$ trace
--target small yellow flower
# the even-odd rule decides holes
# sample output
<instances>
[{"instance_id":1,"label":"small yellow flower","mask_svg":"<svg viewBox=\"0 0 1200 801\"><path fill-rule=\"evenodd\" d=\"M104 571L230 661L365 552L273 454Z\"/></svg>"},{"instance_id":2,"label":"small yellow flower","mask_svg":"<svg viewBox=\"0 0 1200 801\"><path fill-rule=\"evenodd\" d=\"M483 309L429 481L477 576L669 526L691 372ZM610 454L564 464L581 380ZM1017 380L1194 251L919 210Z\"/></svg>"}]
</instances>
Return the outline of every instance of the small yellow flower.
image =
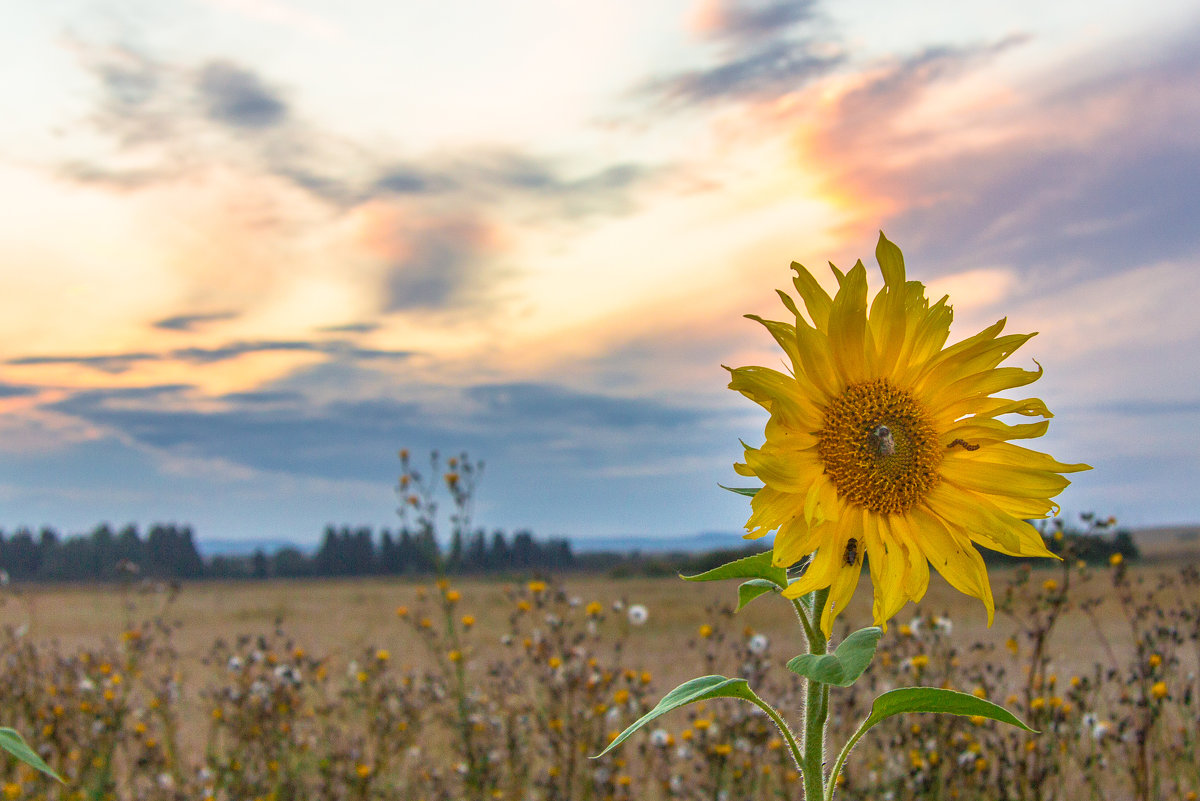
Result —
<instances>
[{"instance_id":1,"label":"small yellow flower","mask_svg":"<svg viewBox=\"0 0 1200 801\"><path fill-rule=\"evenodd\" d=\"M1031 699L1030 706L1031 710L1038 711L1044 708L1046 704L1045 698L1041 696Z\"/></svg>"},{"instance_id":2,"label":"small yellow flower","mask_svg":"<svg viewBox=\"0 0 1200 801\"><path fill-rule=\"evenodd\" d=\"M449 588L449 580L444 578L439 578L435 583L435 587L443 592Z\"/></svg>"},{"instance_id":3,"label":"small yellow flower","mask_svg":"<svg viewBox=\"0 0 1200 801\"><path fill-rule=\"evenodd\" d=\"M640 675L640 680L642 684L649 684L652 679L652 674L648 671L642 671Z\"/></svg>"},{"instance_id":4,"label":"small yellow flower","mask_svg":"<svg viewBox=\"0 0 1200 801\"><path fill-rule=\"evenodd\" d=\"M448 659L453 663L457 663L462 661L463 656L460 650L451 650L448 655Z\"/></svg>"},{"instance_id":5,"label":"small yellow flower","mask_svg":"<svg viewBox=\"0 0 1200 801\"><path fill-rule=\"evenodd\" d=\"M356 773L360 779L365 779L372 773L372 768L368 765L360 762L356 767Z\"/></svg>"},{"instance_id":6,"label":"small yellow flower","mask_svg":"<svg viewBox=\"0 0 1200 801\"><path fill-rule=\"evenodd\" d=\"M397 617L404 618L408 616L409 610L407 606L401 605L396 608L395 613Z\"/></svg>"},{"instance_id":7,"label":"small yellow flower","mask_svg":"<svg viewBox=\"0 0 1200 801\"><path fill-rule=\"evenodd\" d=\"M528 612L532 608L530 603L524 599L520 599L517 603L517 607L520 612Z\"/></svg>"},{"instance_id":8,"label":"small yellow flower","mask_svg":"<svg viewBox=\"0 0 1200 801\"><path fill-rule=\"evenodd\" d=\"M455 590L450 590L445 593L445 598L447 602L452 604L457 603L461 599L461 595L459 591Z\"/></svg>"},{"instance_id":9,"label":"small yellow flower","mask_svg":"<svg viewBox=\"0 0 1200 801\"><path fill-rule=\"evenodd\" d=\"M614 702L619 705L625 704L630 699L630 694L628 690L622 688L617 690L614 694Z\"/></svg>"},{"instance_id":10,"label":"small yellow flower","mask_svg":"<svg viewBox=\"0 0 1200 801\"><path fill-rule=\"evenodd\" d=\"M375 658L377 661L384 662L388 661L390 658L390 652L385 649L378 649L375 654Z\"/></svg>"},{"instance_id":11,"label":"small yellow flower","mask_svg":"<svg viewBox=\"0 0 1200 801\"><path fill-rule=\"evenodd\" d=\"M1168 689L1167 684L1163 681L1159 681L1152 685L1150 692L1153 697L1158 700L1165 698L1168 694Z\"/></svg>"},{"instance_id":12,"label":"small yellow flower","mask_svg":"<svg viewBox=\"0 0 1200 801\"><path fill-rule=\"evenodd\" d=\"M476 623L475 618L471 615L464 615L461 619L461 623L464 628L470 628Z\"/></svg>"},{"instance_id":13,"label":"small yellow flower","mask_svg":"<svg viewBox=\"0 0 1200 801\"><path fill-rule=\"evenodd\" d=\"M1048 593L1053 593L1057 591L1059 586L1056 580L1052 579L1048 579L1043 582L1043 590Z\"/></svg>"},{"instance_id":14,"label":"small yellow flower","mask_svg":"<svg viewBox=\"0 0 1200 801\"><path fill-rule=\"evenodd\" d=\"M597 601L591 601L585 608L585 612L588 617L596 617L600 615L603 609L603 605Z\"/></svg>"},{"instance_id":15,"label":"small yellow flower","mask_svg":"<svg viewBox=\"0 0 1200 801\"><path fill-rule=\"evenodd\" d=\"M533 594L539 594L543 592L547 589L547 585L545 581L538 580L535 580L528 582L527 587L528 591Z\"/></svg>"},{"instance_id":16,"label":"small yellow flower","mask_svg":"<svg viewBox=\"0 0 1200 801\"><path fill-rule=\"evenodd\" d=\"M1123 563L1123 554L1119 553L1114 553L1110 556L1109 561L1110 565L1115 567Z\"/></svg>"},{"instance_id":17,"label":"small yellow flower","mask_svg":"<svg viewBox=\"0 0 1200 801\"><path fill-rule=\"evenodd\" d=\"M366 683L369 678L369 674L365 671L359 670L356 675L356 680L360 683Z\"/></svg>"},{"instance_id":18,"label":"small yellow flower","mask_svg":"<svg viewBox=\"0 0 1200 801\"><path fill-rule=\"evenodd\" d=\"M981 686L977 686L973 689L972 694L976 697L982 699L987 699L987 693L985 689Z\"/></svg>"},{"instance_id":19,"label":"small yellow flower","mask_svg":"<svg viewBox=\"0 0 1200 801\"><path fill-rule=\"evenodd\" d=\"M704 718L700 718L693 723L693 727L698 730L706 730L711 725L711 721Z\"/></svg>"},{"instance_id":20,"label":"small yellow flower","mask_svg":"<svg viewBox=\"0 0 1200 801\"><path fill-rule=\"evenodd\" d=\"M698 633L701 638L707 638L711 637L713 633L713 629L711 625L707 624L704 624L699 627Z\"/></svg>"},{"instance_id":21,"label":"small yellow flower","mask_svg":"<svg viewBox=\"0 0 1200 801\"><path fill-rule=\"evenodd\" d=\"M713 746L713 753L719 756L728 756L732 751L732 746L726 743L720 743Z\"/></svg>"},{"instance_id":22,"label":"small yellow flower","mask_svg":"<svg viewBox=\"0 0 1200 801\"><path fill-rule=\"evenodd\" d=\"M925 654L917 654L912 659L912 664L915 669L922 669L929 665L929 657Z\"/></svg>"},{"instance_id":23,"label":"small yellow flower","mask_svg":"<svg viewBox=\"0 0 1200 801\"><path fill-rule=\"evenodd\" d=\"M1148 662L1150 668L1154 669L1158 667L1162 664L1162 656L1156 653L1150 656Z\"/></svg>"},{"instance_id":24,"label":"small yellow flower","mask_svg":"<svg viewBox=\"0 0 1200 801\"><path fill-rule=\"evenodd\" d=\"M551 669L555 669L559 668L562 664L562 659L557 656L553 656L548 660L548 664Z\"/></svg>"},{"instance_id":25,"label":"small yellow flower","mask_svg":"<svg viewBox=\"0 0 1200 801\"><path fill-rule=\"evenodd\" d=\"M1013 637L1009 637L1006 641L1005 646L1008 651L1013 655L1017 655L1019 651L1019 645L1017 640Z\"/></svg>"},{"instance_id":26,"label":"small yellow flower","mask_svg":"<svg viewBox=\"0 0 1200 801\"><path fill-rule=\"evenodd\" d=\"M3 790L4 794L7 799L16 799L20 797L22 793L22 784L15 782L10 782L5 784Z\"/></svg>"}]
</instances>

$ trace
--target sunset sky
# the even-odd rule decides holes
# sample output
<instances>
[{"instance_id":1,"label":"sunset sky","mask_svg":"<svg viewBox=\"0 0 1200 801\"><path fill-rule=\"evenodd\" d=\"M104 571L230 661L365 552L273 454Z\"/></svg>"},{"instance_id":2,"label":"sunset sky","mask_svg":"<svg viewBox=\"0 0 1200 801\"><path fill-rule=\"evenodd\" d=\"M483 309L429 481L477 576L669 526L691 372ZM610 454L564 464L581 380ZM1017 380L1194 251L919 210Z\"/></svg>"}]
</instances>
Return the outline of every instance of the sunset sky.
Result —
<instances>
[{"instance_id":1,"label":"sunset sky","mask_svg":"<svg viewBox=\"0 0 1200 801\"><path fill-rule=\"evenodd\" d=\"M1041 447L1063 461L1094 464L1060 497L1066 515L1092 509L1132 525L1200 522L1200 5L1193 2L761 2L669 0L663 2L202 0L65 1L11 4L0 34L0 529L49 524L68 534L107 522L191 522L201 540L272 537L314 543L326 523L396 526L397 449L463 451L486 462L475 511L479 526L574 537L738 531L748 512L747 499L724 492L744 441L761 443L764 412L726 388L724 365L779 365L781 353L745 312L779 319L793 259L834 283L823 264L873 263L880 228L905 251L909 274L955 304L954 341L1007 315L1011 332L1040 331L1011 363L1047 370L1032 390L1057 414Z\"/></svg>"}]
</instances>

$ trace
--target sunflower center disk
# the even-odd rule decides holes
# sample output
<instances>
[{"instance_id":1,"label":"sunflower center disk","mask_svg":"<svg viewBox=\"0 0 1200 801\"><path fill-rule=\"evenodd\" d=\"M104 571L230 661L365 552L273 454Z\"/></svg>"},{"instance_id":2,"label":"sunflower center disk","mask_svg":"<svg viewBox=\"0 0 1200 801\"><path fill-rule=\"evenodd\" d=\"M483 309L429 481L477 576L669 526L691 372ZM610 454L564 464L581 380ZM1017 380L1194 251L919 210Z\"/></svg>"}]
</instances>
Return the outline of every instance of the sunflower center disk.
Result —
<instances>
[{"instance_id":1,"label":"sunflower center disk","mask_svg":"<svg viewBox=\"0 0 1200 801\"><path fill-rule=\"evenodd\" d=\"M848 386L826 409L823 428L818 433L818 453L839 495L857 505L880 514L903 514L919 503L938 481L938 468L942 459L937 436L924 411L911 395L896 388L884 378Z\"/></svg>"}]
</instances>

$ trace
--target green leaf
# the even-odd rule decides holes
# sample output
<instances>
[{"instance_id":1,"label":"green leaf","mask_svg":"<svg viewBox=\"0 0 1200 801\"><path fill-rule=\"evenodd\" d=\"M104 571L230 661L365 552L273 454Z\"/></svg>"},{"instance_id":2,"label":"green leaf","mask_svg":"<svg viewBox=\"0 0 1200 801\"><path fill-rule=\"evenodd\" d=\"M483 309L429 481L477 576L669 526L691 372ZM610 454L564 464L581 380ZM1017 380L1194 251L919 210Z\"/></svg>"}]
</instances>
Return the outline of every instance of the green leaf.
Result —
<instances>
[{"instance_id":1,"label":"green leaf","mask_svg":"<svg viewBox=\"0 0 1200 801\"><path fill-rule=\"evenodd\" d=\"M786 664L789 670L816 682L844 687L850 687L866 669L873 658L877 644L883 632L880 627L867 627L853 633L840 643L832 654L803 654L795 657Z\"/></svg>"},{"instance_id":2,"label":"green leaf","mask_svg":"<svg viewBox=\"0 0 1200 801\"><path fill-rule=\"evenodd\" d=\"M738 603L736 611L740 611L743 608L751 601L760 596L769 592L778 591L778 587L773 581L766 579L752 579L740 585L738 589Z\"/></svg>"},{"instance_id":3,"label":"green leaf","mask_svg":"<svg viewBox=\"0 0 1200 801\"><path fill-rule=\"evenodd\" d=\"M18 732L11 728L3 727L0 731L0 747L18 759L47 775L61 782L62 778L47 765L38 754L29 747Z\"/></svg>"},{"instance_id":4,"label":"green leaf","mask_svg":"<svg viewBox=\"0 0 1200 801\"><path fill-rule=\"evenodd\" d=\"M740 678L726 678L717 674L693 679L680 685L670 692L649 712L627 728L600 753L591 758L599 758L619 745L636 731L651 721L666 713L691 703L716 698L726 697L744 699L762 707L765 703L750 689L747 680Z\"/></svg>"},{"instance_id":5,"label":"green leaf","mask_svg":"<svg viewBox=\"0 0 1200 801\"><path fill-rule=\"evenodd\" d=\"M1011 713L995 704L968 694L956 691L929 687L907 687L886 692L874 699L871 712L844 746L830 772L826 789L826 798L831 797L833 788L849 754L860 738L874 725L887 718L904 712L927 713L946 713L964 716L980 716L1013 725L1030 732L1037 733Z\"/></svg>"},{"instance_id":6,"label":"green leaf","mask_svg":"<svg viewBox=\"0 0 1200 801\"><path fill-rule=\"evenodd\" d=\"M787 574L784 568L773 566L773 551L770 550L730 562L700 574L689 576L680 576L686 581L710 581L734 578L763 579L771 582L781 588L787 588Z\"/></svg>"},{"instance_id":7,"label":"green leaf","mask_svg":"<svg viewBox=\"0 0 1200 801\"><path fill-rule=\"evenodd\" d=\"M758 493L761 488L752 487L748 488L736 487L730 487L718 484L719 487L738 494L749 497L753 497Z\"/></svg>"},{"instance_id":8,"label":"green leaf","mask_svg":"<svg viewBox=\"0 0 1200 801\"><path fill-rule=\"evenodd\" d=\"M951 690L929 687L910 687L897 689L882 694L874 700L871 713L862 726L863 731L888 717L905 712L926 713L945 713L963 716L979 716L1013 725L1030 732L1036 732L1007 710L991 702L966 693Z\"/></svg>"}]
</instances>

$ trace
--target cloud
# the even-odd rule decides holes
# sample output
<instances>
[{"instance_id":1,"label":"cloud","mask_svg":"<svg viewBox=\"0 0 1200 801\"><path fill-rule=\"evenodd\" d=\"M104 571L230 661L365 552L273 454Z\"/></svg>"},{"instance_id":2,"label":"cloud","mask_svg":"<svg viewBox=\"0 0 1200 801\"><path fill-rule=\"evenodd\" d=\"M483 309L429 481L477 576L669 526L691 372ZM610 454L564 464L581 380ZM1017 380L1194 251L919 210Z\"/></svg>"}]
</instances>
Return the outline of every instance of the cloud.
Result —
<instances>
[{"instance_id":1,"label":"cloud","mask_svg":"<svg viewBox=\"0 0 1200 801\"><path fill-rule=\"evenodd\" d=\"M655 445L658 458L688 457L697 438L707 442L720 427L701 426L708 414L652 400L611 397L547 383L506 383L454 388L423 388L424 399L374 398L315 403L293 390L266 390L249 393L231 393L217 398L223 408L193 408L185 386L171 385L136 390L113 389L80 391L45 408L85 421L123 440L179 457L218 460L254 470L333 479L364 479L394 467L394 446L462 448L494 456L531 448L576 470L592 470L615 452L623 461L639 462L647 444Z\"/></svg>"},{"instance_id":2,"label":"cloud","mask_svg":"<svg viewBox=\"0 0 1200 801\"><path fill-rule=\"evenodd\" d=\"M776 35L800 22L809 21L814 18L817 3L813 0L706 0L699 7L693 19L693 27L699 32L711 39L730 39L744 41L751 41Z\"/></svg>"},{"instance_id":3,"label":"cloud","mask_svg":"<svg viewBox=\"0 0 1200 801\"><path fill-rule=\"evenodd\" d=\"M34 387L19 385L0 383L0 398L24 397L36 394L38 390Z\"/></svg>"},{"instance_id":4,"label":"cloud","mask_svg":"<svg viewBox=\"0 0 1200 801\"><path fill-rule=\"evenodd\" d=\"M1084 63L1061 65L1054 78L1022 89L993 90L987 101L971 100L966 108L954 108L955 95L998 55L1025 42L1021 36L969 48L931 48L867 73L867 79L815 111L806 157L834 189L860 197L863 209L896 208L882 225L912 259L937 271L1004 270L1018 277L1013 288L1030 294L1051 292L1099 275L1119 273L1153 262L1192 257L1200 250L1200 233L1194 223L1195 187L1200 184L1200 142L1180 132L1200 128L1200 98L1190 89L1200 81L1200 61L1190 33L1113 72L1097 74ZM945 125L946 114L956 114L954 126Z\"/></svg>"},{"instance_id":5,"label":"cloud","mask_svg":"<svg viewBox=\"0 0 1200 801\"><path fill-rule=\"evenodd\" d=\"M196 364L210 364L230 360L249 354L276 352L304 352L319 353L341 360L404 359L414 356L414 351L394 349L376 349L360 347L344 340L326 341L286 340L257 340L253 341L236 341L217 347L185 347L157 352L143 351L113 354L90 355L26 356L9 359L4 363L16 366L77 365L115 374L130 370L139 362L181 361Z\"/></svg>"},{"instance_id":6,"label":"cloud","mask_svg":"<svg viewBox=\"0 0 1200 801\"><path fill-rule=\"evenodd\" d=\"M336 333L365 334L374 332L380 328L379 323L369 322L361 322L357 323L350 323L341 325L325 326L318 329L321 333Z\"/></svg>"},{"instance_id":7,"label":"cloud","mask_svg":"<svg viewBox=\"0 0 1200 801\"><path fill-rule=\"evenodd\" d=\"M692 19L692 29L717 50L717 55L705 66L649 79L634 93L655 103L660 112L664 103L669 110L715 103L771 100L798 90L846 62L846 55L835 42L815 34L819 21L814 0L794 2L787 0L706 0Z\"/></svg>"},{"instance_id":8,"label":"cloud","mask_svg":"<svg viewBox=\"0 0 1200 801\"><path fill-rule=\"evenodd\" d=\"M214 61L202 68L197 79L197 86L208 117L213 120L235 128L248 129L259 129L273 127L283 122L288 114L288 108L282 97L267 87L256 73L226 61Z\"/></svg>"},{"instance_id":9,"label":"cloud","mask_svg":"<svg viewBox=\"0 0 1200 801\"><path fill-rule=\"evenodd\" d=\"M488 233L480 220L465 218L445 219L422 224L400 235L403 241L399 253L389 266L386 282L386 299L384 310L388 312L418 309L437 309L461 303L474 287L482 260L488 249Z\"/></svg>"},{"instance_id":10,"label":"cloud","mask_svg":"<svg viewBox=\"0 0 1200 801\"><path fill-rule=\"evenodd\" d=\"M503 418L509 425L554 428L562 426L629 430L644 427L669 429L696 424L702 415L698 411L664 404L655 400L614 397L580 392L561 386L542 383L501 383L470 387L465 394L467 399L479 405L483 417Z\"/></svg>"},{"instance_id":11,"label":"cloud","mask_svg":"<svg viewBox=\"0 0 1200 801\"><path fill-rule=\"evenodd\" d=\"M117 354L74 356L35 356L17 357L6 360L6 364L17 366L33 366L71 364L93 368L100 371L115 374L127 371L138 361L152 361L161 358L160 354L145 351Z\"/></svg>"},{"instance_id":12,"label":"cloud","mask_svg":"<svg viewBox=\"0 0 1200 801\"><path fill-rule=\"evenodd\" d=\"M715 101L768 100L800 89L844 62L844 55L832 53L812 42L779 41L770 43L709 68L684 72L651 82L643 89L646 94L659 97L675 105L699 105Z\"/></svg>"},{"instance_id":13,"label":"cloud","mask_svg":"<svg viewBox=\"0 0 1200 801\"><path fill-rule=\"evenodd\" d=\"M150 324L155 328L165 330L187 332L193 331L199 324L234 319L239 315L235 312L214 312L212 313L204 313L172 316L155 321Z\"/></svg>"}]
</instances>

